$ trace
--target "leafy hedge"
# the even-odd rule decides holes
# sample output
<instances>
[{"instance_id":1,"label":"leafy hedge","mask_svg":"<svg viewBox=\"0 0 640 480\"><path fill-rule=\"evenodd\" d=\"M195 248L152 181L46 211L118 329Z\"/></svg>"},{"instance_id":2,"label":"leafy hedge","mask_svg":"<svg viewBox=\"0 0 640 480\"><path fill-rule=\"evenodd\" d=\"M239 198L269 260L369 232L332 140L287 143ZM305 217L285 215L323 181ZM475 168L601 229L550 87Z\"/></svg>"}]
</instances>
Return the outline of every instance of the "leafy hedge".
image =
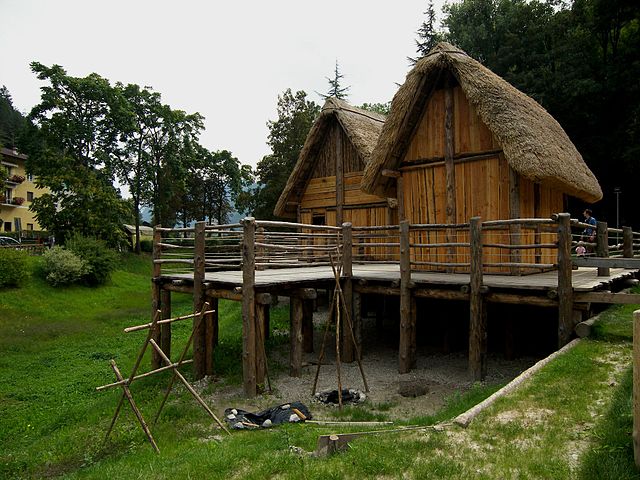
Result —
<instances>
[{"instance_id":1,"label":"leafy hedge","mask_svg":"<svg viewBox=\"0 0 640 480\"><path fill-rule=\"evenodd\" d=\"M88 267L87 263L74 253L59 246L55 246L44 253L42 257L42 272L46 281L53 286L57 286L66 285L78 282L88 271Z\"/></svg>"},{"instance_id":2,"label":"leafy hedge","mask_svg":"<svg viewBox=\"0 0 640 480\"><path fill-rule=\"evenodd\" d=\"M19 286L21 283L29 274L27 263L27 253L23 251L12 248L0 248L0 287Z\"/></svg>"},{"instance_id":3,"label":"leafy hedge","mask_svg":"<svg viewBox=\"0 0 640 480\"><path fill-rule=\"evenodd\" d=\"M95 286L105 284L109 279L111 274L115 269L117 265L117 256L115 252L107 247L103 241L94 238L84 237L79 235L75 235L66 241L65 247L83 260L87 266L87 271L82 275L82 280L90 286Z\"/></svg>"}]
</instances>

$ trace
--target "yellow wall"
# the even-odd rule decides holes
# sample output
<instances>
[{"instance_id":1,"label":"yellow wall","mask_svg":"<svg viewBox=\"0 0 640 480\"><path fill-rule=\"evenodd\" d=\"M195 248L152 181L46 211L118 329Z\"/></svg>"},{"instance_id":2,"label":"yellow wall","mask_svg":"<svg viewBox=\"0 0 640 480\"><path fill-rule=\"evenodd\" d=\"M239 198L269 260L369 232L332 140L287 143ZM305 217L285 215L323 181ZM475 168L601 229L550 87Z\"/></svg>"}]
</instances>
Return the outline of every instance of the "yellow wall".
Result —
<instances>
[{"instance_id":1,"label":"yellow wall","mask_svg":"<svg viewBox=\"0 0 640 480\"><path fill-rule=\"evenodd\" d=\"M30 192L34 199L48 192L48 190L37 188L34 182L28 178L25 168L25 156L3 148L0 155L0 160L5 168L10 169L9 176L17 175L24 176L25 180L21 183L10 182L5 179L1 179L3 184L0 193L0 199L4 198L4 200L0 205L0 232L16 231L16 219L19 219L23 231L30 230L40 230L40 227L33 214L29 209L32 202L28 200ZM24 198L24 202L20 205L10 204L7 198L8 193L12 200L19 197Z\"/></svg>"}]
</instances>

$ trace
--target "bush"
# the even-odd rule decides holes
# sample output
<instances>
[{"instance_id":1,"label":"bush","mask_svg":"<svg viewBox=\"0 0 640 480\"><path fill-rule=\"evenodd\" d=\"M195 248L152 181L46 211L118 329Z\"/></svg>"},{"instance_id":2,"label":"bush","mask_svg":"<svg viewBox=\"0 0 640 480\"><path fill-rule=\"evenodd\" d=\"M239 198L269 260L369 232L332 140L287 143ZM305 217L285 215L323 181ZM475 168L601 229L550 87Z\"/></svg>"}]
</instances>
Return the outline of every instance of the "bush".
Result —
<instances>
[{"instance_id":1,"label":"bush","mask_svg":"<svg viewBox=\"0 0 640 480\"><path fill-rule=\"evenodd\" d=\"M153 250L153 241L151 240L145 239L140 241L140 243L141 251L151 253Z\"/></svg>"},{"instance_id":2,"label":"bush","mask_svg":"<svg viewBox=\"0 0 640 480\"><path fill-rule=\"evenodd\" d=\"M116 267L117 256L115 252L107 247L105 243L98 239L85 237L78 235L74 235L65 242L65 247L74 253L87 263L87 272L83 275L82 280L91 286L101 285L107 282L112 272Z\"/></svg>"},{"instance_id":3,"label":"bush","mask_svg":"<svg viewBox=\"0 0 640 480\"><path fill-rule=\"evenodd\" d=\"M26 252L12 248L0 248L0 287L13 286L19 286L22 281L29 275L27 265L27 256Z\"/></svg>"},{"instance_id":4,"label":"bush","mask_svg":"<svg viewBox=\"0 0 640 480\"><path fill-rule=\"evenodd\" d=\"M42 272L46 281L53 286L67 285L77 282L87 273L88 269L87 263L74 253L59 246L55 246L44 253L42 257Z\"/></svg>"}]
</instances>

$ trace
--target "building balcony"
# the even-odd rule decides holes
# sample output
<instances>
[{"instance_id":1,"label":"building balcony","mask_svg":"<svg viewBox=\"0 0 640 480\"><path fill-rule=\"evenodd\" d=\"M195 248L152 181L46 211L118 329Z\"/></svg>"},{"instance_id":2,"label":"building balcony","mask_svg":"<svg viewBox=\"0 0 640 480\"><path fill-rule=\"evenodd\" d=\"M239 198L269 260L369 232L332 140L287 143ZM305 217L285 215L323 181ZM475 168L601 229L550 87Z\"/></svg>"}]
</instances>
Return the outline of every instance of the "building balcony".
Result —
<instances>
[{"instance_id":1,"label":"building balcony","mask_svg":"<svg viewBox=\"0 0 640 480\"><path fill-rule=\"evenodd\" d=\"M5 179L5 183L10 186L16 186L22 183L26 180L26 177L21 175L11 175Z\"/></svg>"}]
</instances>

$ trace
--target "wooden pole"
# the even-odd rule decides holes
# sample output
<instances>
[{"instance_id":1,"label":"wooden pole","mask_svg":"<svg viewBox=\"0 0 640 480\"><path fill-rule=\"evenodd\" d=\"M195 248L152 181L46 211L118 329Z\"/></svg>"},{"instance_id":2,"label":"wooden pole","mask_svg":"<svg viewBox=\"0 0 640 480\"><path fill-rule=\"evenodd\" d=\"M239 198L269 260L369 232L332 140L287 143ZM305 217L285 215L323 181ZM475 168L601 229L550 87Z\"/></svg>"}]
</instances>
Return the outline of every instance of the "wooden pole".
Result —
<instances>
[{"instance_id":1,"label":"wooden pole","mask_svg":"<svg viewBox=\"0 0 640 480\"><path fill-rule=\"evenodd\" d=\"M206 314L203 320L205 327L205 363L206 375L214 375L214 355L215 347L217 344L218 338L218 298L207 297L206 300L210 307L210 313Z\"/></svg>"},{"instance_id":2,"label":"wooden pole","mask_svg":"<svg viewBox=\"0 0 640 480\"><path fill-rule=\"evenodd\" d=\"M205 301L205 290L204 286L205 276L205 221L196 222L195 228L194 249L194 272L193 295L193 308L194 312L201 311ZM206 374L206 323L194 317L193 324L194 331L193 346L194 372L194 378L197 380L203 378Z\"/></svg>"},{"instance_id":3,"label":"wooden pole","mask_svg":"<svg viewBox=\"0 0 640 480\"><path fill-rule=\"evenodd\" d=\"M405 220L400 223L400 274L401 278L400 289L400 328L399 351L399 373L408 373L414 361L412 357L412 352L414 349L411 344L413 336L413 330L416 326L411 324L414 319L411 314L411 292L410 288L411 278L410 251L409 236L409 222Z\"/></svg>"},{"instance_id":4,"label":"wooden pole","mask_svg":"<svg viewBox=\"0 0 640 480\"><path fill-rule=\"evenodd\" d=\"M305 299L302 301L303 315L302 331L303 339L303 351L306 353L311 353L315 350L313 344L314 340L313 312L314 300L310 299Z\"/></svg>"},{"instance_id":5,"label":"wooden pole","mask_svg":"<svg viewBox=\"0 0 640 480\"><path fill-rule=\"evenodd\" d=\"M335 148L335 154L336 186L336 226L341 226L343 222L344 189L344 169L343 152L341 128L337 121L334 128Z\"/></svg>"},{"instance_id":6,"label":"wooden pole","mask_svg":"<svg viewBox=\"0 0 640 480\"><path fill-rule=\"evenodd\" d=\"M157 311L161 309L162 297L161 299L162 285L160 281L162 264L154 262L161 258L161 245L162 239L161 235L160 224L154 227L153 233L152 266L153 270L152 275L152 318L156 316ZM161 357L153 350L151 357L151 365L152 369L158 369L161 365ZM154 333L154 337L157 341L161 341L161 332L158 328Z\"/></svg>"},{"instance_id":7,"label":"wooden pole","mask_svg":"<svg viewBox=\"0 0 640 480\"><path fill-rule=\"evenodd\" d=\"M469 371L474 381L482 381L486 375L487 334L486 309L485 302L481 290L483 278L482 271L482 226L480 217L473 217L470 221L471 266L470 271L470 316L469 339Z\"/></svg>"},{"instance_id":8,"label":"wooden pole","mask_svg":"<svg viewBox=\"0 0 640 480\"><path fill-rule=\"evenodd\" d=\"M303 352L303 336L302 332L303 314L303 299L293 296L290 299L290 376L295 377L300 377L301 375Z\"/></svg>"},{"instance_id":9,"label":"wooden pole","mask_svg":"<svg viewBox=\"0 0 640 480\"><path fill-rule=\"evenodd\" d=\"M349 318L353 318L352 311L353 311L352 256L352 223L343 223L342 226L343 243L342 248L342 266L341 271L344 277L342 291L345 303L348 309ZM340 332L342 344L342 354L341 359L345 362L349 363L354 361L354 346L351 334L345 329L350 326L343 322L343 327Z\"/></svg>"},{"instance_id":10,"label":"wooden pole","mask_svg":"<svg viewBox=\"0 0 640 480\"><path fill-rule=\"evenodd\" d=\"M254 217L249 217L242 220L243 230L243 236L242 251L243 259L242 268L243 272L242 303L243 333L243 353L242 357L243 367L243 378L244 392L247 397L253 397L257 394L256 373L256 355L255 346L256 344L255 317L255 237L256 223Z\"/></svg>"},{"instance_id":11,"label":"wooden pole","mask_svg":"<svg viewBox=\"0 0 640 480\"><path fill-rule=\"evenodd\" d=\"M634 255L633 250L633 232L632 227L623 226L623 256L626 258L633 258Z\"/></svg>"},{"instance_id":12,"label":"wooden pole","mask_svg":"<svg viewBox=\"0 0 640 480\"><path fill-rule=\"evenodd\" d=\"M609 256L608 233L607 222L602 222L598 221L596 227L596 243L597 241L596 250L596 257L606 258ZM598 267L598 276L610 276L610 268L606 267Z\"/></svg>"},{"instance_id":13,"label":"wooden pole","mask_svg":"<svg viewBox=\"0 0 640 480\"><path fill-rule=\"evenodd\" d=\"M558 216L558 291L559 320L558 329L558 341L559 349L568 343L573 329L573 299L572 276L571 245L571 233L570 214L561 212Z\"/></svg>"},{"instance_id":14,"label":"wooden pole","mask_svg":"<svg viewBox=\"0 0 640 480\"><path fill-rule=\"evenodd\" d=\"M634 458L636 466L640 469L640 310L636 310L633 315L634 319L633 332L633 429L632 436L633 440Z\"/></svg>"},{"instance_id":15,"label":"wooden pole","mask_svg":"<svg viewBox=\"0 0 640 480\"><path fill-rule=\"evenodd\" d=\"M454 145L453 104L453 89L449 84L445 90L445 123L444 127L445 135L445 178L446 200L445 208L446 214L446 223L451 224L456 223L455 175L454 154L455 149ZM453 262L455 251L455 247L449 247L447 250L447 263ZM448 229L446 232L446 242L455 242L455 234L453 230Z\"/></svg>"},{"instance_id":16,"label":"wooden pole","mask_svg":"<svg viewBox=\"0 0 640 480\"><path fill-rule=\"evenodd\" d=\"M255 346L256 354L256 385L264 385L267 366L266 361L266 349L264 341L264 327L265 305L257 302L255 307L256 319L256 348Z\"/></svg>"},{"instance_id":17,"label":"wooden pole","mask_svg":"<svg viewBox=\"0 0 640 480\"><path fill-rule=\"evenodd\" d=\"M509 200L510 218L515 219L520 217L520 189L519 174L510 167L509 168ZM510 245L521 245L521 225L514 224L509 226L510 236ZM510 257L510 262L517 263L521 263L521 255L520 250L511 250ZM514 266L510 268L512 275L520 275L520 267Z\"/></svg>"},{"instance_id":18,"label":"wooden pole","mask_svg":"<svg viewBox=\"0 0 640 480\"><path fill-rule=\"evenodd\" d=\"M162 323L159 328L160 332L160 342L162 349L169 358L171 357L171 344L172 330L171 323ZM161 298L160 307L161 312L160 319L167 319L171 318L171 291L163 289L160 292L160 300Z\"/></svg>"}]
</instances>

